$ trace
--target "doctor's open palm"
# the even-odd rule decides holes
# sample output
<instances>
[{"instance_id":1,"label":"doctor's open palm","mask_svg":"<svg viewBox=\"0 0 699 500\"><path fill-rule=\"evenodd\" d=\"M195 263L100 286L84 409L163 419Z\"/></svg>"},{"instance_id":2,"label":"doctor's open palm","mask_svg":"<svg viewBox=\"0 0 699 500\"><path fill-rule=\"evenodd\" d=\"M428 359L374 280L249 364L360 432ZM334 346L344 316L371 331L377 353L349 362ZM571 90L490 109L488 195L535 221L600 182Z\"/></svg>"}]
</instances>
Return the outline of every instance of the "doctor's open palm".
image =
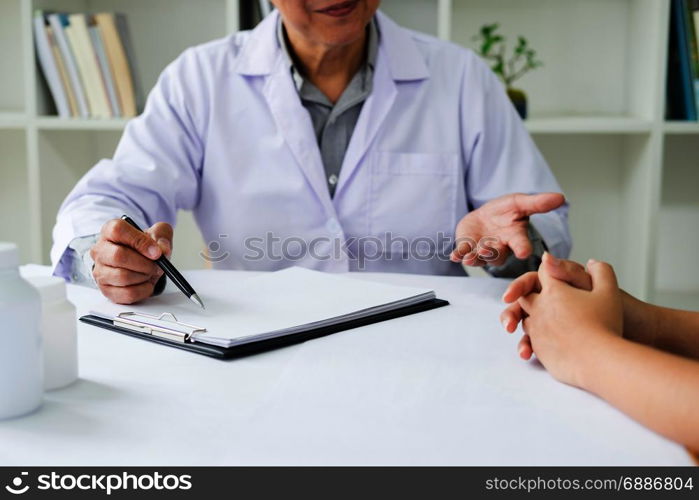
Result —
<instances>
[{"instance_id":1,"label":"doctor's open palm","mask_svg":"<svg viewBox=\"0 0 699 500\"><path fill-rule=\"evenodd\" d=\"M530 256L533 250L528 233L529 216L536 214L546 213L561 207L565 202L565 197L559 193L546 193L529 195L520 193L507 195L491 200L462 218L455 229L455 248L451 255L451 260L468 266L503 265L512 252L517 259L524 259Z\"/></svg>"},{"instance_id":2,"label":"doctor's open palm","mask_svg":"<svg viewBox=\"0 0 699 500\"><path fill-rule=\"evenodd\" d=\"M170 256L172 247L173 229L169 224L162 222L156 223L144 232L139 231L121 219L109 220L102 228L98 240L91 250L91 256L94 261L93 276L101 292L112 301L121 304L129 304L141 301L151 296L157 283L164 272L153 262L163 254Z\"/></svg>"}]
</instances>

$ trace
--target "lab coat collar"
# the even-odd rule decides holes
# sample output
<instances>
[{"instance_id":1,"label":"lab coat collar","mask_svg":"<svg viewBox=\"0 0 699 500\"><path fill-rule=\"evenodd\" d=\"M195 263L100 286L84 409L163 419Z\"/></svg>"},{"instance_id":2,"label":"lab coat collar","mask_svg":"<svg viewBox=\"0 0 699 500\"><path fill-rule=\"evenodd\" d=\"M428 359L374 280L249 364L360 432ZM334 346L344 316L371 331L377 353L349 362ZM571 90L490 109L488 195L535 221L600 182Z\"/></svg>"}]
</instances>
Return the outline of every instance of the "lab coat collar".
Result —
<instances>
[{"instance_id":1,"label":"lab coat collar","mask_svg":"<svg viewBox=\"0 0 699 500\"><path fill-rule=\"evenodd\" d=\"M322 160L310 116L307 110L303 107L289 70L280 51L278 50L275 65L269 76L264 79L263 93L279 131L283 136L299 167L327 213L331 216L335 217L335 211L327 187Z\"/></svg>"},{"instance_id":2,"label":"lab coat collar","mask_svg":"<svg viewBox=\"0 0 699 500\"><path fill-rule=\"evenodd\" d=\"M274 10L271 14L265 17L249 34L249 38L242 47L240 54L233 69L240 74L250 76L260 76L269 75L274 70L277 59L281 52L276 35L276 28L279 16L278 11Z\"/></svg>"},{"instance_id":3,"label":"lab coat collar","mask_svg":"<svg viewBox=\"0 0 699 500\"><path fill-rule=\"evenodd\" d=\"M409 31L401 27L380 11L376 15L380 36L380 47L385 54L391 76L396 81L411 81L429 78L429 72L423 55L419 50Z\"/></svg>"},{"instance_id":4,"label":"lab coat collar","mask_svg":"<svg viewBox=\"0 0 699 500\"><path fill-rule=\"evenodd\" d=\"M380 35L380 49L384 52L391 77L396 81L409 81L425 79L429 77L429 72L423 56L409 32L399 26L381 12L377 12L376 18ZM276 10L262 21L249 35L249 40L245 43L234 70L242 75L255 76L269 75L274 71L277 59L282 52L276 34L276 30L279 14Z\"/></svg>"}]
</instances>

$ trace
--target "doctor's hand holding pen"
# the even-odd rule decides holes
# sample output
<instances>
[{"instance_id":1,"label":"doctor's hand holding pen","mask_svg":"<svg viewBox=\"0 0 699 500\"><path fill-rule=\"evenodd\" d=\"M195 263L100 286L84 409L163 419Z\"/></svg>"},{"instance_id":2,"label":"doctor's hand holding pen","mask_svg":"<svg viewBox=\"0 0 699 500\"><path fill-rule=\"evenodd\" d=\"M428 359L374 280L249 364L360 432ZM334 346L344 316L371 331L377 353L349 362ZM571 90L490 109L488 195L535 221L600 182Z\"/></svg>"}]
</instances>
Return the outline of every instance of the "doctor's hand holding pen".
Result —
<instances>
[{"instance_id":1,"label":"doctor's hand holding pen","mask_svg":"<svg viewBox=\"0 0 699 500\"><path fill-rule=\"evenodd\" d=\"M546 213L561 207L565 202L565 197L559 193L544 193L530 195L518 193L501 196L488 202L464 216L458 224L455 231L455 248L450 257L453 262L461 262L467 266L478 267L488 265L501 267L512 253L519 259L525 259L532 254L533 248L529 236L529 217L535 214Z\"/></svg>"},{"instance_id":2,"label":"doctor's hand holding pen","mask_svg":"<svg viewBox=\"0 0 699 500\"><path fill-rule=\"evenodd\" d=\"M171 225L163 222L156 223L144 232L140 231L121 219L113 219L103 225L98 242L91 248L91 256L94 261L93 276L101 292L112 301L121 304L130 304L146 299L152 295L156 284L163 274L163 270L154 262L164 254L169 257L172 251L173 229Z\"/></svg>"},{"instance_id":3,"label":"doctor's hand holding pen","mask_svg":"<svg viewBox=\"0 0 699 500\"><path fill-rule=\"evenodd\" d=\"M641 423L695 451L699 450L699 319L699 313L669 309L645 303L620 290L612 266L590 259L586 269L576 263L557 259L549 254L545 254L539 271L525 274L512 282L502 299L509 304L500 317L506 331L513 333L519 323L523 325L524 335L518 346L520 356L527 361L534 354L549 372L559 381L585 389L604 399Z\"/></svg>"}]
</instances>

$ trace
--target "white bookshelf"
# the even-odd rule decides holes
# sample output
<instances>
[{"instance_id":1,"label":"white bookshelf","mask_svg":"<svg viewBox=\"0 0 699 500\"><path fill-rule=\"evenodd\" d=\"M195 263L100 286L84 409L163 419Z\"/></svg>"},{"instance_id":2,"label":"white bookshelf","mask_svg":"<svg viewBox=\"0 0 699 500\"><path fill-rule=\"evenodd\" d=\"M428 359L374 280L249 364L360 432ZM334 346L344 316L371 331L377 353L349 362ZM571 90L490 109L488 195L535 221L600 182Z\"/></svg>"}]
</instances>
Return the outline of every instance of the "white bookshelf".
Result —
<instances>
[{"instance_id":1,"label":"white bookshelf","mask_svg":"<svg viewBox=\"0 0 699 500\"><path fill-rule=\"evenodd\" d=\"M622 285L633 293L671 305L699 308L699 267L695 263L699 237L699 124L663 121L670 0L383 0L382 9L401 24L473 49L472 37L484 23L499 22L506 35L525 34L546 65L518 83L529 95L530 119L525 123L571 200L571 227L574 238L573 258L583 261L590 257L608 260L618 268ZM77 11L118 11L127 14L136 54L138 72L147 93L163 67L186 47L225 35L238 28L238 0L0 0L0 209L15 216L0 219L0 239L20 242L24 261L47 262L56 209L76 180L102 157L110 157L125 125L125 120L64 120L54 117L48 94L36 67L31 30L31 16L34 9ZM191 216L183 214L177 226L175 260L185 267L201 267L205 264L198 254L204 246Z\"/></svg>"},{"instance_id":2,"label":"white bookshelf","mask_svg":"<svg viewBox=\"0 0 699 500\"><path fill-rule=\"evenodd\" d=\"M68 120L55 117L48 117L42 116L35 120L35 127L40 130L68 130L99 131L116 131L121 132L124 128L128 120L126 119L102 119L102 120L78 118Z\"/></svg>"}]
</instances>

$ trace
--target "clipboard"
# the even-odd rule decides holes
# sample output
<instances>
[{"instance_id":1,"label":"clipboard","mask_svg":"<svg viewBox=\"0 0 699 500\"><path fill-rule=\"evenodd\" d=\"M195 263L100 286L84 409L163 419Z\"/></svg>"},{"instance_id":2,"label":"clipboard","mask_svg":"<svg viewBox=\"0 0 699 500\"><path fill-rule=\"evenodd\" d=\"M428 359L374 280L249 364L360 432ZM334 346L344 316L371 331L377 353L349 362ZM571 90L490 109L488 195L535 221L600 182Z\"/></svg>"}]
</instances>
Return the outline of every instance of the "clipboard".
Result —
<instances>
[{"instance_id":1,"label":"clipboard","mask_svg":"<svg viewBox=\"0 0 699 500\"><path fill-rule=\"evenodd\" d=\"M206 331L203 327L179 322L174 315L167 313L157 316L130 312L120 313L114 320L95 315L86 315L79 318L81 322L107 330L163 345L223 360L238 358L304 342L339 332L447 306L449 301L433 298L422 302L356 319L344 321L328 326L318 327L295 333L261 340L254 340L250 342L229 347L221 347L196 341L192 337L197 331Z\"/></svg>"}]
</instances>

